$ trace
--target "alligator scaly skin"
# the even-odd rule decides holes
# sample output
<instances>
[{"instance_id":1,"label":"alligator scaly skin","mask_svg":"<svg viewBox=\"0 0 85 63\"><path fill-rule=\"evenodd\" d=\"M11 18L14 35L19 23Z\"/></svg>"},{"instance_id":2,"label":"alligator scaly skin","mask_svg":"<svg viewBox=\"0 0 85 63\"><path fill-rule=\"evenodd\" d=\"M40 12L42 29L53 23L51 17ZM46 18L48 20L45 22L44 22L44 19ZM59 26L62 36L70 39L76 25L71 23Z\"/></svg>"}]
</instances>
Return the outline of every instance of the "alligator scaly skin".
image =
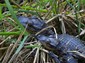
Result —
<instances>
[{"instance_id":1,"label":"alligator scaly skin","mask_svg":"<svg viewBox=\"0 0 85 63\"><path fill-rule=\"evenodd\" d=\"M41 42L42 44L46 49L52 51L49 53L52 58L54 58L55 62L60 63L78 63L78 59L84 58L85 59L84 55L85 57L85 46L80 39L77 38L73 36L66 34L58 34L58 39L56 39L56 35L52 29L48 29L48 30L42 32L44 33L40 33L40 34L35 36L37 40ZM18 17L19 20L22 25L26 27L27 23L28 25L27 29L37 32L41 30L46 27L47 27L47 25L44 21L39 19L36 17L32 17L28 18L28 17L27 17L22 16ZM57 53L57 58L53 52L54 49ZM75 53L71 51L77 51ZM58 57L59 55L59 59ZM76 53L77 52L79 53ZM63 61L64 60L66 61Z\"/></svg>"}]
</instances>

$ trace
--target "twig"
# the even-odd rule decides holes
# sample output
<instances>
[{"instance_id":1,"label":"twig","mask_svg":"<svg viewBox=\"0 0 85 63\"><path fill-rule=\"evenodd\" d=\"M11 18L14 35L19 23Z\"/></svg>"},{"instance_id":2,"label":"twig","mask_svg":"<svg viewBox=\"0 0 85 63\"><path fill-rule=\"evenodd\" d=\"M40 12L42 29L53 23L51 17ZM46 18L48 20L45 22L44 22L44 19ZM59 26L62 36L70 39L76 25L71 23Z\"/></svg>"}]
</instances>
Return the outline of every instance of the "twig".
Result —
<instances>
[{"instance_id":1,"label":"twig","mask_svg":"<svg viewBox=\"0 0 85 63\"><path fill-rule=\"evenodd\" d=\"M36 33L35 35L37 35L50 28L53 28L53 26L49 26L45 28Z\"/></svg>"},{"instance_id":2,"label":"twig","mask_svg":"<svg viewBox=\"0 0 85 63\"><path fill-rule=\"evenodd\" d=\"M14 50L15 49L17 45L20 41L25 31L24 29L24 32L21 34L16 42L13 47L12 50L11 50L9 55L11 55ZM10 63L14 60L15 56L13 56L9 61L8 63Z\"/></svg>"},{"instance_id":3,"label":"twig","mask_svg":"<svg viewBox=\"0 0 85 63\"><path fill-rule=\"evenodd\" d=\"M0 45L1 45L7 40L11 37L9 35L6 39L1 42L0 41Z\"/></svg>"},{"instance_id":4,"label":"twig","mask_svg":"<svg viewBox=\"0 0 85 63\"><path fill-rule=\"evenodd\" d=\"M39 53L39 49L38 47L35 55L35 57L33 63L36 63L37 57Z\"/></svg>"},{"instance_id":5,"label":"twig","mask_svg":"<svg viewBox=\"0 0 85 63\"><path fill-rule=\"evenodd\" d=\"M48 23L55 19L56 18L61 16L61 14L57 14L57 15L47 21L46 23Z\"/></svg>"},{"instance_id":6,"label":"twig","mask_svg":"<svg viewBox=\"0 0 85 63\"><path fill-rule=\"evenodd\" d=\"M61 22L61 27L62 33L66 33L66 31L64 23L63 18L59 17L59 21Z\"/></svg>"},{"instance_id":7,"label":"twig","mask_svg":"<svg viewBox=\"0 0 85 63\"><path fill-rule=\"evenodd\" d=\"M29 54L23 57L24 61L26 61L27 58L34 52L36 48L33 48L31 52L27 53ZM25 58L26 59L24 59L24 58Z\"/></svg>"},{"instance_id":8,"label":"twig","mask_svg":"<svg viewBox=\"0 0 85 63\"><path fill-rule=\"evenodd\" d=\"M3 63L7 63L7 62L9 58L9 53L11 49L13 46L13 44L9 44L11 45L9 46L5 56L2 62Z\"/></svg>"}]
</instances>

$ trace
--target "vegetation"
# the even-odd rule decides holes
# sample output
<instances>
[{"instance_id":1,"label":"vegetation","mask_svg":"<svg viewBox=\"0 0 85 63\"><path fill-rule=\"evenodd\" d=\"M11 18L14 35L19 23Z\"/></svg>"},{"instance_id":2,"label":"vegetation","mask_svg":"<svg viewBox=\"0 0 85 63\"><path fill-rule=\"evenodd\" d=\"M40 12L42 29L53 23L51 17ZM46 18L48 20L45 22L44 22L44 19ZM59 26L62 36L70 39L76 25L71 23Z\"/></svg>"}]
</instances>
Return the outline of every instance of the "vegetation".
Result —
<instances>
[{"instance_id":1,"label":"vegetation","mask_svg":"<svg viewBox=\"0 0 85 63\"><path fill-rule=\"evenodd\" d=\"M0 0L0 62L5 63L9 63L7 62L11 63L13 61L14 61L13 63L17 63L15 62L21 63L25 62L26 63L33 63L37 62L38 63L38 60L42 60L40 61L43 62L45 61L50 63L54 63L53 60L49 60L52 58L49 58L48 54L46 54L46 51L41 45L38 41L30 36L32 34L24 28L17 18L17 16L21 16L20 15L31 17L29 16L34 16L34 15L45 21L49 26L54 26L54 27L56 30L58 34L66 33L72 35L73 35L85 41L85 17L84 19L85 15L85 0L9 0L11 1L7 0ZM42 57L40 58L39 59L39 54ZM35 56L34 54L35 52Z\"/></svg>"}]
</instances>

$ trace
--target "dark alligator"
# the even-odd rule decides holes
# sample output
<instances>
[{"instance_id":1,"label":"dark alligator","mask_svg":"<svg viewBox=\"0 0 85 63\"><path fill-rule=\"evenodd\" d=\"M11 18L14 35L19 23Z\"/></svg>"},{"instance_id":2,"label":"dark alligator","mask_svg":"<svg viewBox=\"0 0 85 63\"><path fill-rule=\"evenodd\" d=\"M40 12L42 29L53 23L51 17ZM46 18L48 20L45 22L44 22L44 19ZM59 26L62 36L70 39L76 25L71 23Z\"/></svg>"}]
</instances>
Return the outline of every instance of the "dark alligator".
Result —
<instances>
[{"instance_id":1,"label":"dark alligator","mask_svg":"<svg viewBox=\"0 0 85 63\"><path fill-rule=\"evenodd\" d=\"M81 40L73 36L66 34L58 34L57 37L59 38L56 38L56 35L52 29L48 28L48 29L42 32L37 35L35 35L35 38L42 43L43 46L48 50L49 50L49 55L54 59L56 63L79 63L78 60L80 60L85 59L85 46ZM22 24L25 28L27 24L28 25L27 29L35 32L38 32L43 29L49 26L42 20L34 16L30 17L19 16L18 18L21 24Z\"/></svg>"}]
</instances>

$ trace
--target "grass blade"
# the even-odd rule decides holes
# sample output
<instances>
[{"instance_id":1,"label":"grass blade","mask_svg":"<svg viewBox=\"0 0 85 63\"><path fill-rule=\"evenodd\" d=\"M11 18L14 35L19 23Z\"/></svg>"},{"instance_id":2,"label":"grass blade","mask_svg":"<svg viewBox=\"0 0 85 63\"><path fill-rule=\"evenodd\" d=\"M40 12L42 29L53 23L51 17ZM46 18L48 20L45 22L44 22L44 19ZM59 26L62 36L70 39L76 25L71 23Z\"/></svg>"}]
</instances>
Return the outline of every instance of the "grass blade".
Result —
<instances>
[{"instance_id":1,"label":"grass blade","mask_svg":"<svg viewBox=\"0 0 85 63\"><path fill-rule=\"evenodd\" d=\"M12 17L17 23L21 29L21 31L24 31L24 28L21 24L17 18L11 5L10 4L9 0L5 0L5 2L12 16ZM28 34L26 31L25 34Z\"/></svg>"}]
</instances>

